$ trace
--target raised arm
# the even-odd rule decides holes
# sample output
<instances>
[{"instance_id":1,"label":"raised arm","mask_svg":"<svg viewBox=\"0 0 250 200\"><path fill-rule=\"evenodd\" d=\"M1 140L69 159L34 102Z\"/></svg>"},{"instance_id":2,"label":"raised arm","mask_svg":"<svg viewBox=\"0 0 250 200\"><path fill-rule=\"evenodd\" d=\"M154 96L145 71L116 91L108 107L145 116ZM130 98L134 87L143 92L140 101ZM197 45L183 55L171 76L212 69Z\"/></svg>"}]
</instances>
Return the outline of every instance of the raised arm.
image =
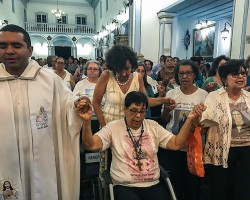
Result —
<instances>
[{"instance_id":1,"label":"raised arm","mask_svg":"<svg viewBox=\"0 0 250 200\"><path fill-rule=\"evenodd\" d=\"M95 135L93 136L91 128L91 127L92 107L90 103L86 101L87 100L83 97L81 97L81 99L75 102L76 109L78 110L78 113L82 120L82 141L84 149L91 151L99 151L102 149L103 145L100 137ZM88 108L88 110L85 109Z\"/></svg>"},{"instance_id":2,"label":"raised arm","mask_svg":"<svg viewBox=\"0 0 250 200\"><path fill-rule=\"evenodd\" d=\"M164 122L169 122L170 120L170 113L176 106L176 102L174 101L171 103L173 104L169 104L165 103L163 109L162 114L161 112L161 117ZM168 92L165 97L168 97L172 95L170 94L172 93Z\"/></svg>"},{"instance_id":3,"label":"raised arm","mask_svg":"<svg viewBox=\"0 0 250 200\"><path fill-rule=\"evenodd\" d=\"M83 120L82 129L82 142L84 149L91 151L100 151L102 149L103 145L100 137L96 135L92 135L91 124L91 120L86 120L88 121Z\"/></svg>"},{"instance_id":4,"label":"raised arm","mask_svg":"<svg viewBox=\"0 0 250 200\"><path fill-rule=\"evenodd\" d=\"M175 102L172 104L164 104L164 108L162 114L161 112L161 117L163 121L168 122L170 121L170 112L176 107L176 103Z\"/></svg>"},{"instance_id":5,"label":"raised arm","mask_svg":"<svg viewBox=\"0 0 250 200\"><path fill-rule=\"evenodd\" d=\"M105 70L107 71L103 71L97 83L94 91L93 100L93 107L97 118L102 128L103 127L106 125L106 124L101 107L101 103L104 95L106 91L107 84L109 79L109 71Z\"/></svg>"}]
</instances>

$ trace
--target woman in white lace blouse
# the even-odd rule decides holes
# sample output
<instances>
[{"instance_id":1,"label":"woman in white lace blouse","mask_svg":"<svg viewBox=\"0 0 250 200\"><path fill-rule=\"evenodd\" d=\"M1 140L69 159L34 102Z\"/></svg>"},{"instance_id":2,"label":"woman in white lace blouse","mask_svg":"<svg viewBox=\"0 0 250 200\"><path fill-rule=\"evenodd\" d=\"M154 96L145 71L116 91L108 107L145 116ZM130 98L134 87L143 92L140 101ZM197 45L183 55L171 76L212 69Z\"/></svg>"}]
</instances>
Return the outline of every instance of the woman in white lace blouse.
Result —
<instances>
[{"instance_id":1,"label":"woman in white lace blouse","mask_svg":"<svg viewBox=\"0 0 250 200\"><path fill-rule=\"evenodd\" d=\"M216 200L250 200L250 169L249 171L250 163L250 93L244 90L246 83L247 72L242 60L230 60L219 67L219 75L221 78L223 85L220 89L210 93L207 97L205 103L206 109L202 115L201 126L209 128L204 153L204 162L207 164L211 164L210 169L211 193L211 199ZM196 109L200 109L198 105Z\"/></svg>"}]
</instances>

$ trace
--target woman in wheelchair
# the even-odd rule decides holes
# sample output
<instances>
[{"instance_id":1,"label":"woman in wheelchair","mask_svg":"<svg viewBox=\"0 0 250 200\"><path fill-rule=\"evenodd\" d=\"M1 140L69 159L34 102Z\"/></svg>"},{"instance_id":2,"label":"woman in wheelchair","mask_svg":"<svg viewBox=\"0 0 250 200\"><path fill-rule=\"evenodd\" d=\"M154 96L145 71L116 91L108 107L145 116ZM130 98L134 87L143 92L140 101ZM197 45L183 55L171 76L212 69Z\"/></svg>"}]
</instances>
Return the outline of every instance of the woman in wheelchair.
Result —
<instances>
[{"instance_id":1,"label":"woman in wheelchair","mask_svg":"<svg viewBox=\"0 0 250 200\"><path fill-rule=\"evenodd\" d=\"M177 136L169 132L156 122L152 120L145 119L148 103L147 97L143 93L134 91L127 94L125 101L125 105L124 109L125 117L124 119L116 120L109 123L94 135L92 135L91 126L92 107L90 105L88 112L80 114L83 119L83 141L83 145L86 150L95 151L99 151L104 150L110 147L112 152L111 173L111 177L114 184L114 197L118 200L150 200L154 199L161 200L166 200L168 193L167 188L161 185L159 181L160 172L157 155L158 147L174 150L178 150L184 146L186 139L192 128L200 116L205 107L198 112L190 112L185 123ZM175 106L175 102L173 99L168 106ZM85 106L89 103L86 100L86 102L78 106Z\"/></svg>"}]
</instances>

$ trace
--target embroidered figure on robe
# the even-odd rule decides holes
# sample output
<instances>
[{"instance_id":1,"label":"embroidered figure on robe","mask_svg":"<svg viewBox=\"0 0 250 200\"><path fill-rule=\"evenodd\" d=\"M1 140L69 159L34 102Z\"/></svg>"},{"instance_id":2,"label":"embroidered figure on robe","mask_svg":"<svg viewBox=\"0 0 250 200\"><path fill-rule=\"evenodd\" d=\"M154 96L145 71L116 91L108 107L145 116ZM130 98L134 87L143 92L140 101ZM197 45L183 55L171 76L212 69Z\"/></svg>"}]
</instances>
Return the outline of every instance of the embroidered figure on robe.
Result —
<instances>
[{"instance_id":1,"label":"embroidered figure on robe","mask_svg":"<svg viewBox=\"0 0 250 200\"><path fill-rule=\"evenodd\" d=\"M13 187L10 182L11 181L4 181L3 186L3 191L2 195L1 200L3 199L4 200L11 200L18 199L18 193Z\"/></svg>"},{"instance_id":2,"label":"embroidered figure on robe","mask_svg":"<svg viewBox=\"0 0 250 200\"><path fill-rule=\"evenodd\" d=\"M44 107L41 106L38 114L36 117L36 123L37 129L42 129L48 127L48 117L47 113L44 108Z\"/></svg>"}]
</instances>

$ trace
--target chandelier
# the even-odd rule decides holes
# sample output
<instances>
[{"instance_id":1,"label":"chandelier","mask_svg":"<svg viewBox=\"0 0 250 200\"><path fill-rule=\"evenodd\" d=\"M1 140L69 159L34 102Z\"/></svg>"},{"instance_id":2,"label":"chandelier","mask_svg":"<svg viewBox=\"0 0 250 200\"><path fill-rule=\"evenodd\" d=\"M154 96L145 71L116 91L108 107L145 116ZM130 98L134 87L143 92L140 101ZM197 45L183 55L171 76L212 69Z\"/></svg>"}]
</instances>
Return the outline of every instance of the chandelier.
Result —
<instances>
[{"instance_id":1,"label":"chandelier","mask_svg":"<svg viewBox=\"0 0 250 200\"><path fill-rule=\"evenodd\" d=\"M63 14L65 13L61 11L58 7L58 0L57 1L57 9L51 10L51 13L55 15L57 19L61 19L62 15Z\"/></svg>"}]
</instances>

